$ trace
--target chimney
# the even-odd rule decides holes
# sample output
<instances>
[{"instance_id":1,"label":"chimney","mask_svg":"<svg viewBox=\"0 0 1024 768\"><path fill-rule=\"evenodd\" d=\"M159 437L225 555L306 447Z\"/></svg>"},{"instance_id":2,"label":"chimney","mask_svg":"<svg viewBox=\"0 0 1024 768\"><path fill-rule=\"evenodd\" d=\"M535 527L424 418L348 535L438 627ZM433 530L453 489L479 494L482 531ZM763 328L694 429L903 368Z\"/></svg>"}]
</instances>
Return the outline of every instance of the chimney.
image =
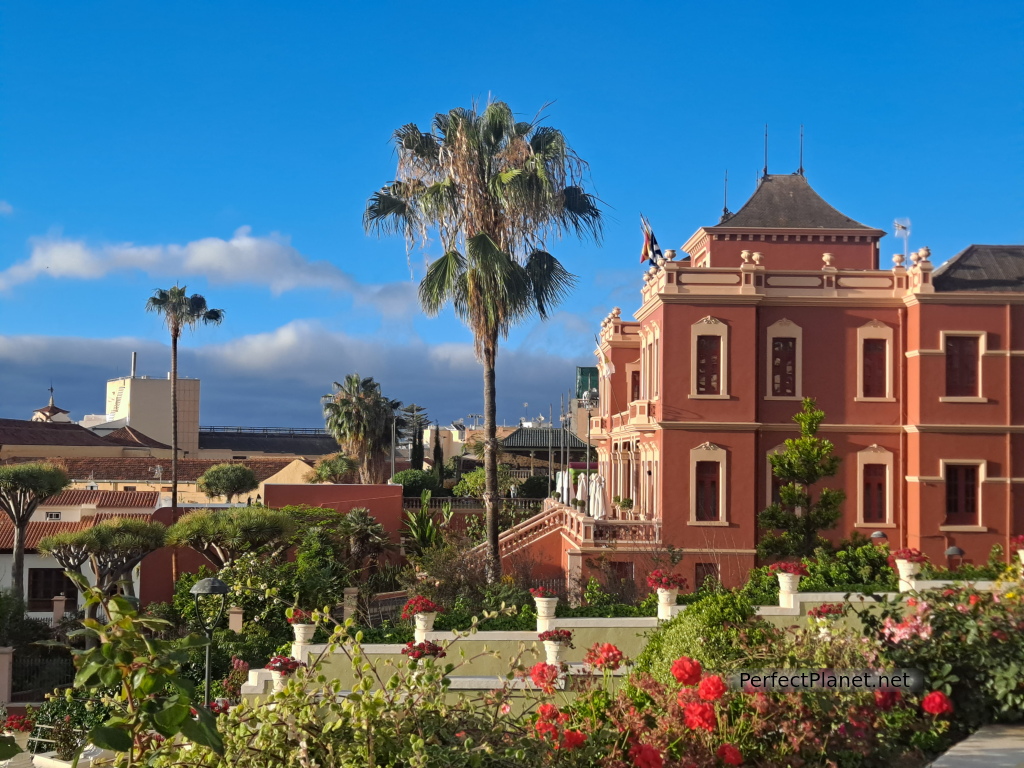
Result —
<instances>
[{"instance_id":1,"label":"chimney","mask_svg":"<svg viewBox=\"0 0 1024 768\"><path fill-rule=\"evenodd\" d=\"M133 351L131 361L131 377L133 380L136 376L137 353Z\"/></svg>"}]
</instances>

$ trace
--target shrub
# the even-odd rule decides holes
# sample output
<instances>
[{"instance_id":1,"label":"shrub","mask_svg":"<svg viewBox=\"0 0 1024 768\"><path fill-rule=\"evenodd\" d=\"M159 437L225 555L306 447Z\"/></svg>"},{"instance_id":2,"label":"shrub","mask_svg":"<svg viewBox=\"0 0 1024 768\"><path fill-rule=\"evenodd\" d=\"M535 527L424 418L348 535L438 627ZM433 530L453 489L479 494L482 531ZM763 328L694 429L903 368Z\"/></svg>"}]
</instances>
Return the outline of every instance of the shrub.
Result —
<instances>
[{"instance_id":1,"label":"shrub","mask_svg":"<svg viewBox=\"0 0 1024 768\"><path fill-rule=\"evenodd\" d=\"M70 689L49 694L36 713L35 727L30 738L30 751L36 753L45 752L51 749L47 742L35 741L36 738L52 740L51 728L59 723L68 722L75 731L87 732L107 719L111 712L107 706L90 700L89 693L81 689Z\"/></svg>"},{"instance_id":2,"label":"shrub","mask_svg":"<svg viewBox=\"0 0 1024 768\"><path fill-rule=\"evenodd\" d=\"M535 498L540 499L545 498L548 494L549 476L534 475L529 477L520 484L517 492L519 497L526 498Z\"/></svg>"},{"instance_id":3,"label":"shrub","mask_svg":"<svg viewBox=\"0 0 1024 768\"><path fill-rule=\"evenodd\" d=\"M401 471L395 474L390 482L403 485L403 497L410 497L419 498L426 489L435 494L440 487L436 473L423 470L410 469Z\"/></svg>"},{"instance_id":4,"label":"shrub","mask_svg":"<svg viewBox=\"0 0 1024 768\"><path fill-rule=\"evenodd\" d=\"M463 475L460 481L453 489L453 494L458 497L465 497L482 498L485 487L485 470L481 467ZM504 497L509 495L509 491L514 482L509 467L505 465L498 465L498 485L499 494Z\"/></svg>"},{"instance_id":5,"label":"shrub","mask_svg":"<svg viewBox=\"0 0 1024 768\"><path fill-rule=\"evenodd\" d=\"M928 689L941 690L951 697L956 713L955 722L963 734L989 722L1024 720L1024 685L1020 682L1024 655L1024 601L1017 587L998 595L959 587L922 592L907 602L913 610L908 614L904 606L894 600L880 612L859 611L867 637L882 643L884 657L894 667L919 669L925 674Z\"/></svg>"},{"instance_id":6,"label":"shrub","mask_svg":"<svg viewBox=\"0 0 1024 768\"><path fill-rule=\"evenodd\" d=\"M770 625L755 619L755 608L746 596L738 592L708 593L677 616L659 626L651 635L646 646L637 659L636 670L648 673L659 682L668 683L672 681L671 662L682 655L698 660L706 667L720 674L731 671L741 660L750 665L739 644L740 637L755 638L764 637Z\"/></svg>"},{"instance_id":7,"label":"shrub","mask_svg":"<svg viewBox=\"0 0 1024 768\"><path fill-rule=\"evenodd\" d=\"M808 575L801 579L800 588L801 592L888 592L897 590L897 577L887 561L888 552L886 548L868 544L834 552L819 548L814 558L804 558ZM752 569L742 590L743 594L756 605L772 605L778 603L778 580L766 566Z\"/></svg>"}]
</instances>

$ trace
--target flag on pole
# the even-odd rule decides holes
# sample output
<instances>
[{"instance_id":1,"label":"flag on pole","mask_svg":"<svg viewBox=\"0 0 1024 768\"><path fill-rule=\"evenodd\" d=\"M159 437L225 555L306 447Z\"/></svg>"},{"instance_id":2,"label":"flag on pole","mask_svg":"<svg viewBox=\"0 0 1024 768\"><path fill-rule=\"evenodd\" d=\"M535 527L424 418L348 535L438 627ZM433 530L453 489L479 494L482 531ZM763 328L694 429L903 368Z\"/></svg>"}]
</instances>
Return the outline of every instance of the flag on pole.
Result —
<instances>
[{"instance_id":1,"label":"flag on pole","mask_svg":"<svg viewBox=\"0 0 1024 768\"><path fill-rule=\"evenodd\" d=\"M595 342L597 346L597 353L600 358L600 362L598 366L600 375L604 378L609 378L615 372L615 368L610 358L601 348L599 339L595 335Z\"/></svg>"},{"instance_id":2,"label":"flag on pole","mask_svg":"<svg viewBox=\"0 0 1024 768\"><path fill-rule=\"evenodd\" d=\"M662 252L651 227L647 219L641 213L641 223L644 239L640 262L657 259L662 257Z\"/></svg>"}]
</instances>

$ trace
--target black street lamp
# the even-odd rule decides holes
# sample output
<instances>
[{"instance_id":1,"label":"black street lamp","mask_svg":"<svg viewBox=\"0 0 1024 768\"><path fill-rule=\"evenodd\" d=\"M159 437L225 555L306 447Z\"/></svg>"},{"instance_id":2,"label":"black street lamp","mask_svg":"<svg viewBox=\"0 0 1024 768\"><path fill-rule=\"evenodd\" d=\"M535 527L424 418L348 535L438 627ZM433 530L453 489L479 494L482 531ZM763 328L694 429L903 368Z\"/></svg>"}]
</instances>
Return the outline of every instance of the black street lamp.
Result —
<instances>
[{"instance_id":1,"label":"black street lamp","mask_svg":"<svg viewBox=\"0 0 1024 768\"><path fill-rule=\"evenodd\" d=\"M960 563L962 566L963 558L966 554L964 550L959 547L954 545L947 548L944 553L947 560L951 560L954 558L959 558Z\"/></svg>"},{"instance_id":2,"label":"black street lamp","mask_svg":"<svg viewBox=\"0 0 1024 768\"><path fill-rule=\"evenodd\" d=\"M224 615L228 591L228 585L217 578L206 578L199 581L189 590L194 597L196 606L197 620L206 634L208 642L206 646L205 665L205 705L210 706L211 652L213 630ZM200 602L200 596L220 595L220 607L214 620L207 626Z\"/></svg>"}]
</instances>

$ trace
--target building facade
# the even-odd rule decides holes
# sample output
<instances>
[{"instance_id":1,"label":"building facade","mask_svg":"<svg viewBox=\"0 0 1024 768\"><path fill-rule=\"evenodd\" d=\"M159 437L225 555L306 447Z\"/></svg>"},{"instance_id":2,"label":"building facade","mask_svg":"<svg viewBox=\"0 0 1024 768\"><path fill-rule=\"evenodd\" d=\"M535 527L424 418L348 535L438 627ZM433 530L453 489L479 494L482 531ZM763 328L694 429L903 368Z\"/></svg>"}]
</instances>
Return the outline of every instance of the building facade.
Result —
<instances>
[{"instance_id":1,"label":"building facade","mask_svg":"<svg viewBox=\"0 0 1024 768\"><path fill-rule=\"evenodd\" d=\"M505 551L531 545L559 552L563 571L579 575L597 552L615 562L624 577L654 550L669 545L683 550L680 568L694 585L711 575L736 586L756 563L757 514L772 502L775 487L768 457L799 432L792 420L804 397L813 397L826 415L818 435L831 441L842 460L838 475L820 483L846 492L840 524L826 535L833 540L882 530L892 546L915 546L942 565L949 545L963 548L967 562L984 562L995 543L1008 549L1010 535L1024 531L1024 247L972 246L935 271L927 248L880 267L881 231L858 223L829 206L800 175L764 177L746 206L713 226L700 228L683 246L689 257L677 259L671 251L643 274L639 307L629 320L617 308L601 324L600 412L590 421L608 496L632 499L632 509L606 521L591 521L568 510L553 509L547 531L507 535Z\"/></svg>"}]
</instances>

